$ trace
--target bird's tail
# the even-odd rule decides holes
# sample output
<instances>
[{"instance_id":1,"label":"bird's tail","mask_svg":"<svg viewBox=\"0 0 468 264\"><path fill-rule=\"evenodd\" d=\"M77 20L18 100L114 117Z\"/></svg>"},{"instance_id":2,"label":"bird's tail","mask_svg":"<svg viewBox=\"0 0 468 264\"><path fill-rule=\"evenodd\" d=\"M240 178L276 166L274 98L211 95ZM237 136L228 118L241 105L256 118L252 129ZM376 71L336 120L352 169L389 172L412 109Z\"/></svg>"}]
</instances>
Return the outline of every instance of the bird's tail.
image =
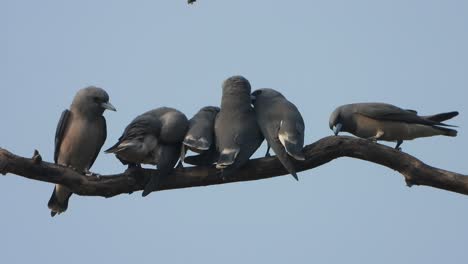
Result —
<instances>
[{"instance_id":1,"label":"bird's tail","mask_svg":"<svg viewBox=\"0 0 468 264\"><path fill-rule=\"evenodd\" d=\"M207 139L203 138L196 139L190 135L187 135L184 140L183 143L185 145L196 150L201 151L208 150L210 146L210 145Z\"/></svg>"},{"instance_id":2,"label":"bird's tail","mask_svg":"<svg viewBox=\"0 0 468 264\"><path fill-rule=\"evenodd\" d=\"M425 116L424 118L432 121L438 122L442 122L450 119L458 115L460 113L457 111L451 111L453 112L449 112L437 114L429 116Z\"/></svg>"},{"instance_id":3,"label":"bird's tail","mask_svg":"<svg viewBox=\"0 0 468 264\"><path fill-rule=\"evenodd\" d=\"M160 179L159 175L152 175L148 182L146 184L142 193L143 198L152 192L158 190L160 186Z\"/></svg>"},{"instance_id":4,"label":"bird's tail","mask_svg":"<svg viewBox=\"0 0 468 264\"><path fill-rule=\"evenodd\" d=\"M276 139L272 142L269 142L271 147L275 153L277 157L285 168L295 179L295 180L299 181L294 164L293 163L292 158L297 159L297 158L288 153L286 148L282 145L280 141Z\"/></svg>"},{"instance_id":5,"label":"bird's tail","mask_svg":"<svg viewBox=\"0 0 468 264\"><path fill-rule=\"evenodd\" d=\"M453 137L456 137L457 135L457 130L447 128L443 127L441 127L435 126L437 127L433 127L440 131L442 135Z\"/></svg>"},{"instance_id":6,"label":"bird's tail","mask_svg":"<svg viewBox=\"0 0 468 264\"><path fill-rule=\"evenodd\" d=\"M223 149L220 154L217 163L216 168L221 169L225 168L233 164L234 163L236 158L239 153L240 150L238 149L229 149L225 148L227 149Z\"/></svg>"},{"instance_id":7,"label":"bird's tail","mask_svg":"<svg viewBox=\"0 0 468 264\"><path fill-rule=\"evenodd\" d=\"M51 211L51 216L53 217L57 214L58 214L62 213L66 211L68 207L68 203L69 199L72 194L72 192L67 188L61 185L56 185L54 188L53 192L48 203L48 207Z\"/></svg>"}]
</instances>

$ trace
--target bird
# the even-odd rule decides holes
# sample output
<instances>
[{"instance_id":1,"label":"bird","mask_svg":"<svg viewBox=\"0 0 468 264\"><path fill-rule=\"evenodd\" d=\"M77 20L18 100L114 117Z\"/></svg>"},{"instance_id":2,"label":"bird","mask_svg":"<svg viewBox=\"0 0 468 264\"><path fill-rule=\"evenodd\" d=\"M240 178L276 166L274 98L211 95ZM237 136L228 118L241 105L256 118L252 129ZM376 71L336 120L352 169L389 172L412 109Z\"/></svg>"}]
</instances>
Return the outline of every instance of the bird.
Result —
<instances>
[{"instance_id":1,"label":"bird","mask_svg":"<svg viewBox=\"0 0 468 264\"><path fill-rule=\"evenodd\" d=\"M156 148L161 129L161 122L158 117L156 117L147 113L145 113L138 116L127 125L123 133L119 138L116 144L115 144L103 152L108 153L114 153L121 163L128 166L129 168L134 167L141 167L141 164L149 164L156 165L156 162L154 158L154 151Z\"/></svg>"},{"instance_id":2,"label":"bird","mask_svg":"<svg viewBox=\"0 0 468 264\"><path fill-rule=\"evenodd\" d=\"M55 138L54 163L70 167L80 173L91 174L89 170L95 161L106 139L107 134L106 127L106 121L103 115L105 110L117 111L116 109L109 101L109 97L106 91L101 88L90 86L79 90L75 96L69 109L63 111L56 129ZM56 184L48 204L52 217L67 210L69 198L73 194L68 188L60 184Z\"/></svg>"},{"instance_id":3,"label":"bird","mask_svg":"<svg viewBox=\"0 0 468 264\"><path fill-rule=\"evenodd\" d=\"M269 156L269 149L271 147L282 164L295 179L298 180L297 174L292 159L303 161L305 157L302 151L304 144L304 131L305 127L303 118L296 106L285 98L281 93L273 89L266 88L256 90L252 94L252 100L258 124L267 142L267 151L265 156Z\"/></svg>"},{"instance_id":4,"label":"bird","mask_svg":"<svg viewBox=\"0 0 468 264\"><path fill-rule=\"evenodd\" d=\"M177 161L181 155L182 142L187 131L189 125L187 117L183 113L176 109L168 107L161 107L146 112L136 117L125 129L122 135L114 145L105 151L105 153L114 153L119 160L125 165L141 167L141 164L145 164L156 165L159 171L158 177L154 176L150 178L146 184L142 195L145 196L159 188L161 180L168 176Z\"/></svg>"},{"instance_id":5,"label":"bird","mask_svg":"<svg viewBox=\"0 0 468 264\"><path fill-rule=\"evenodd\" d=\"M189 128L187 133L185 136L183 143L187 148L195 152L199 153L207 150L211 147L214 140L214 122L216 117L220 110L220 107L210 106L205 106L198 111L189 121Z\"/></svg>"},{"instance_id":6,"label":"bird","mask_svg":"<svg viewBox=\"0 0 468 264\"><path fill-rule=\"evenodd\" d=\"M189 164L196 165L209 165L215 162L217 158L215 145L214 126L215 119L221 108L214 106L205 106L198 111L189 121L189 128L183 142L183 148L182 153L186 153L187 149L197 153L202 153L199 155L188 157ZM185 160L185 155L181 161L181 162Z\"/></svg>"},{"instance_id":7,"label":"bird","mask_svg":"<svg viewBox=\"0 0 468 264\"><path fill-rule=\"evenodd\" d=\"M231 176L236 170L244 165L259 147L264 139L256 120L255 112L251 105L251 86L248 80L242 76L237 75L228 78L223 82L222 89L221 107L215 121L215 137L216 147L219 157L217 161L216 168L221 169L221 175L223 179Z\"/></svg>"},{"instance_id":8,"label":"bird","mask_svg":"<svg viewBox=\"0 0 468 264\"><path fill-rule=\"evenodd\" d=\"M446 127L453 127L442 122L460 114L456 111L437 114L430 116L419 116L416 110L403 109L393 105L385 103L355 103L340 106L333 111L329 120L329 126L337 136L340 131L348 132L362 138L366 138L375 141L380 140L397 142L395 149L401 150L400 147L404 140L412 140L416 138L440 135L455 137L458 131Z\"/></svg>"}]
</instances>

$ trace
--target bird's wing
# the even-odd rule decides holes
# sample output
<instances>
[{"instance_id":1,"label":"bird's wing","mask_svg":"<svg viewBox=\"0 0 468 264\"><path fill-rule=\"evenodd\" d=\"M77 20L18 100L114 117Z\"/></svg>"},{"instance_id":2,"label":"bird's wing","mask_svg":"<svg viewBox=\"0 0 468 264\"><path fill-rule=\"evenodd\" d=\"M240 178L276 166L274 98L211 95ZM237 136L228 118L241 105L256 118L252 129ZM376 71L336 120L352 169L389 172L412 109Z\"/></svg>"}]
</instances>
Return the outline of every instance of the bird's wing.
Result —
<instances>
[{"instance_id":1,"label":"bird's wing","mask_svg":"<svg viewBox=\"0 0 468 264\"><path fill-rule=\"evenodd\" d=\"M97 146L96 145L95 153L92 159L88 169L91 168L95 161L106 139L107 135L107 129L105 117L101 116L99 121L98 124L100 127L98 136L99 138L99 142Z\"/></svg>"},{"instance_id":2,"label":"bird's wing","mask_svg":"<svg viewBox=\"0 0 468 264\"><path fill-rule=\"evenodd\" d=\"M401 122L407 123L427 125L434 126L451 126L446 124L423 118L417 115L416 111L412 110L408 111L392 105L386 104L367 104L362 106L357 107L356 112L367 117L379 120L383 120Z\"/></svg>"},{"instance_id":3,"label":"bird's wing","mask_svg":"<svg viewBox=\"0 0 468 264\"><path fill-rule=\"evenodd\" d=\"M305 158L302 152L303 147L304 143L304 123L301 117L294 120L282 120L278 132L278 138L281 143L284 147L287 153L293 157L297 160L304 160Z\"/></svg>"},{"instance_id":4,"label":"bird's wing","mask_svg":"<svg viewBox=\"0 0 468 264\"><path fill-rule=\"evenodd\" d=\"M145 135L152 134L159 135L160 129L161 128L160 123L158 120L149 116L139 116L132 121L125 129L123 133L119 138L117 143L105 151L107 153L111 153L116 152L119 148L119 146L123 141L137 139L143 139Z\"/></svg>"},{"instance_id":5,"label":"bird's wing","mask_svg":"<svg viewBox=\"0 0 468 264\"><path fill-rule=\"evenodd\" d=\"M453 112L449 112L437 114L429 116L422 116L423 118L431 120L437 122L442 122L450 119L458 115L459 113L456 111L451 111Z\"/></svg>"},{"instance_id":6,"label":"bird's wing","mask_svg":"<svg viewBox=\"0 0 468 264\"><path fill-rule=\"evenodd\" d=\"M55 136L55 143L54 158L54 162L57 163L60 150L61 143L62 143L65 132L68 126L71 112L67 109L62 112L61 116L57 125Z\"/></svg>"}]
</instances>

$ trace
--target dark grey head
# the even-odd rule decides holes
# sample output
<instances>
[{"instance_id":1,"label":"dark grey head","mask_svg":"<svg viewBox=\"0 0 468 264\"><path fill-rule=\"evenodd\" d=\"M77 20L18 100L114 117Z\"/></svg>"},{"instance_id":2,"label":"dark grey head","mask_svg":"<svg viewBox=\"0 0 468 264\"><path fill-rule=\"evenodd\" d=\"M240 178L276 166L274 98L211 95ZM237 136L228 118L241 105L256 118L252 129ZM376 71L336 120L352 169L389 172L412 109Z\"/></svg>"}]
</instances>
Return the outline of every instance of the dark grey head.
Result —
<instances>
[{"instance_id":1,"label":"dark grey head","mask_svg":"<svg viewBox=\"0 0 468 264\"><path fill-rule=\"evenodd\" d=\"M263 89L258 89L251 94L251 99L252 105L256 105L254 104L258 101L262 101L267 100L265 101L271 100L277 98L284 98L284 96L279 92L273 89L269 88L261 88Z\"/></svg>"},{"instance_id":2,"label":"dark grey head","mask_svg":"<svg viewBox=\"0 0 468 264\"><path fill-rule=\"evenodd\" d=\"M342 112L342 107L337 107L332 113L329 120L329 126L330 128L334 133L336 136L343 128L343 123L341 114Z\"/></svg>"},{"instance_id":3,"label":"dark grey head","mask_svg":"<svg viewBox=\"0 0 468 264\"><path fill-rule=\"evenodd\" d=\"M238 75L239 76L234 76L230 77L224 81L222 86L223 90L223 94L233 94L235 95L246 94L250 96L251 90L251 86L248 80L242 76Z\"/></svg>"},{"instance_id":4,"label":"dark grey head","mask_svg":"<svg viewBox=\"0 0 468 264\"><path fill-rule=\"evenodd\" d=\"M202 108L198 111L201 112L207 112L211 113L216 114L220 111L220 108L215 106L206 106Z\"/></svg>"},{"instance_id":5,"label":"dark grey head","mask_svg":"<svg viewBox=\"0 0 468 264\"><path fill-rule=\"evenodd\" d=\"M106 109L116 111L115 107L109 102L109 97L106 91L101 88L96 87L92 86L89 86L78 91L73 100L71 107L72 109L88 115L102 115Z\"/></svg>"}]
</instances>

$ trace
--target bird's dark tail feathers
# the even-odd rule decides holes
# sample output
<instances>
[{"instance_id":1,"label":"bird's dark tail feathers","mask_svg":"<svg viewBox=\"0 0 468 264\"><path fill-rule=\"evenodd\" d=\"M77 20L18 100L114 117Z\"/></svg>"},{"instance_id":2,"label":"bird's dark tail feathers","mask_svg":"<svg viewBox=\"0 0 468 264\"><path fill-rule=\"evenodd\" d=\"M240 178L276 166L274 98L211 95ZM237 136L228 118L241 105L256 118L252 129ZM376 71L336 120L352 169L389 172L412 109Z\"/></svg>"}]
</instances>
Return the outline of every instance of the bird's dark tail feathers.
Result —
<instances>
[{"instance_id":1,"label":"bird's dark tail feathers","mask_svg":"<svg viewBox=\"0 0 468 264\"><path fill-rule=\"evenodd\" d=\"M159 175L155 176L151 176L150 180L147 182L142 193L143 198L152 192L158 190L160 185L160 180Z\"/></svg>"},{"instance_id":2,"label":"bird's dark tail feathers","mask_svg":"<svg viewBox=\"0 0 468 264\"><path fill-rule=\"evenodd\" d=\"M435 126L435 128L442 132L442 135L453 137L456 137L457 135L457 130L451 129L448 128Z\"/></svg>"},{"instance_id":3,"label":"bird's dark tail feathers","mask_svg":"<svg viewBox=\"0 0 468 264\"><path fill-rule=\"evenodd\" d=\"M270 147L272 148L276 155L279 160L285 168L295 179L295 180L299 181L296 171L295 167L292 160L292 156L288 153L279 140L275 140L274 142L271 142Z\"/></svg>"},{"instance_id":4,"label":"bird's dark tail feathers","mask_svg":"<svg viewBox=\"0 0 468 264\"><path fill-rule=\"evenodd\" d=\"M423 118L433 121L438 122L442 122L450 119L458 115L460 113L457 111L451 111L453 112L449 112L437 114L430 116L426 116Z\"/></svg>"},{"instance_id":5,"label":"bird's dark tail feathers","mask_svg":"<svg viewBox=\"0 0 468 264\"><path fill-rule=\"evenodd\" d=\"M72 193L70 191L70 193L63 202L59 200L56 193L56 187L55 186L52 194L50 198L48 203L48 207L51 211L51 217L53 217L57 214L59 214L66 211L68 207L68 202L70 197Z\"/></svg>"},{"instance_id":6,"label":"bird's dark tail feathers","mask_svg":"<svg viewBox=\"0 0 468 264\"><path fill-rule=\"evenodd\" d=\"M210 145L207 140L202 139L204 138L198 140L192 137L190 137L186 136L183 142L183 144L189 147L197 150L200 151L208 150L210 146Z\"/></svg>"},{"instance_id":7,"label":"bird's dark tail feathers","mask_svg":"<svg viewBox=\"0 0 468 264\"><path fill-rule=\"evenodd\" d=\"M219 155L217 163L216 168L221 169L225 168L233 164L234 164L236 158L239 152L239 149L226 149L228 150L223 150Z\"/></svg>"}]
</instances>

